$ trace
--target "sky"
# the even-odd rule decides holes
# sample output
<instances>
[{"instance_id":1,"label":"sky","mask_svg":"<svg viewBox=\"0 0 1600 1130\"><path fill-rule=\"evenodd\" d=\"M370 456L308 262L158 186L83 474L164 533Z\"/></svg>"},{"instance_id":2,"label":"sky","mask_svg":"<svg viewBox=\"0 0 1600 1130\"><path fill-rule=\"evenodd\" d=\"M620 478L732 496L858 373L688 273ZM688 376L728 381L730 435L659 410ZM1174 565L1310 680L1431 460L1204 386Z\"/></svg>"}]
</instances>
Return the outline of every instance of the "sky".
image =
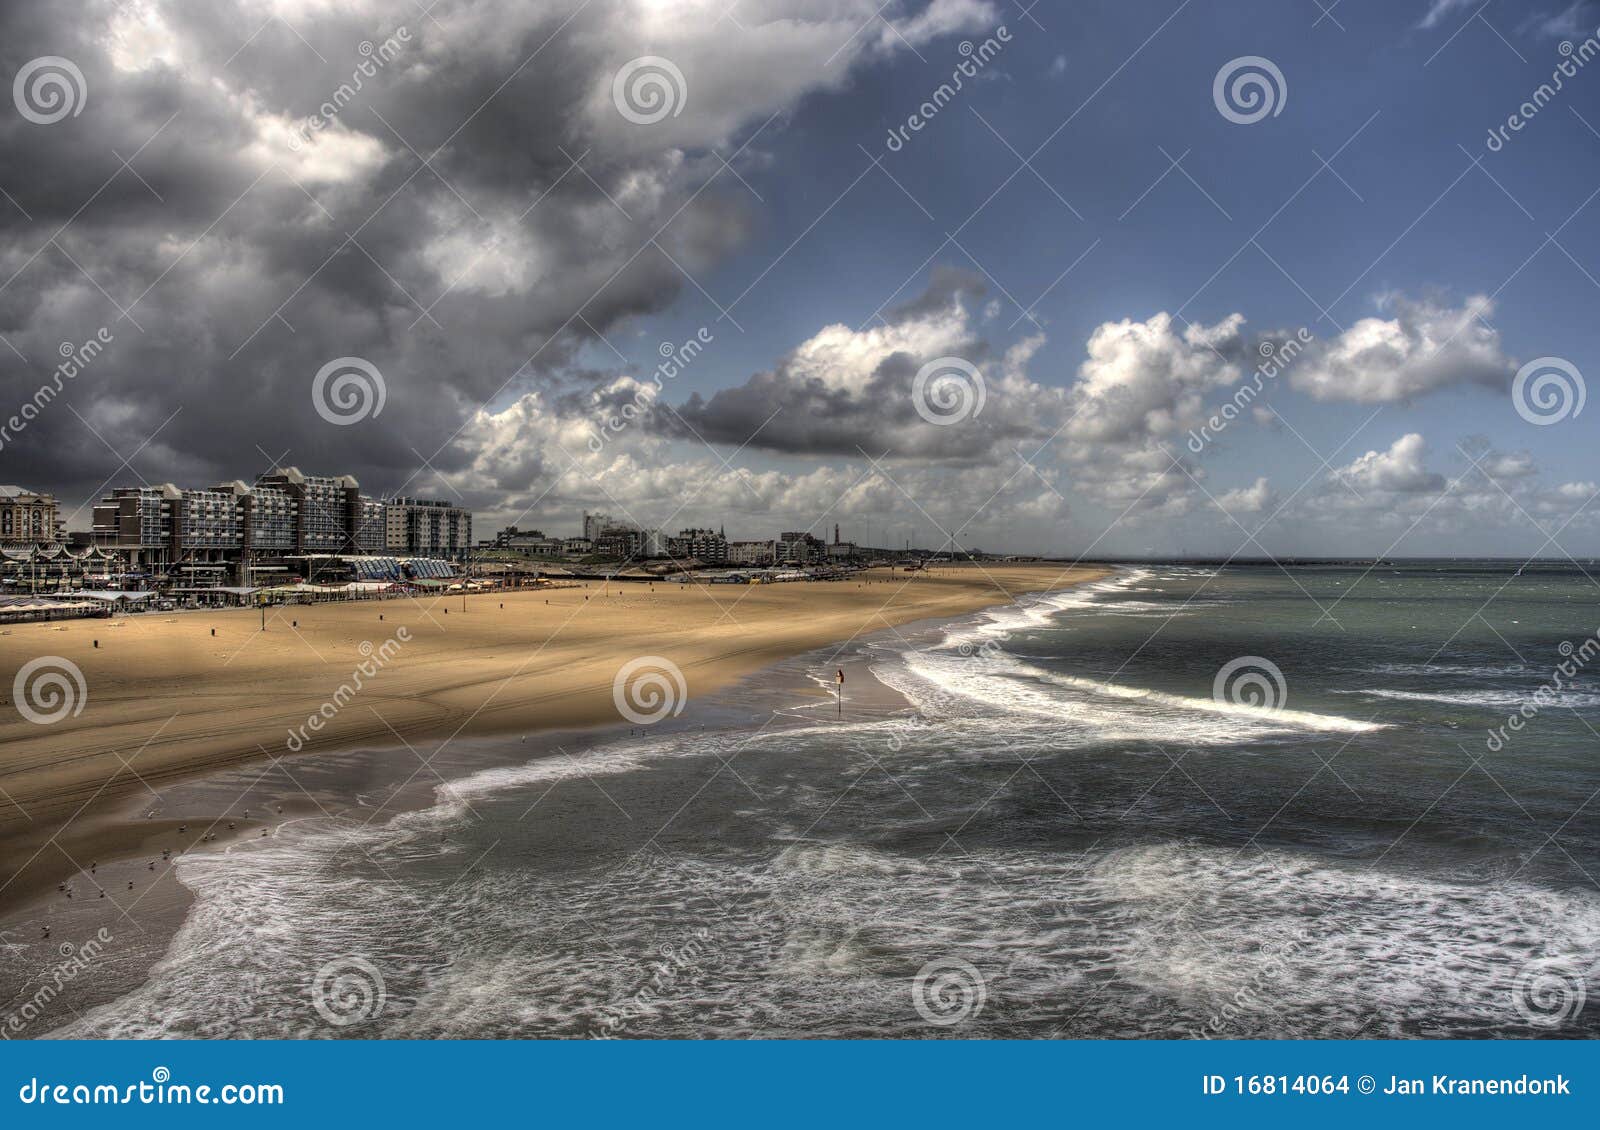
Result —
<instances>
[{"instance_id":1,"label":"sky","mask_svg":"<svg viewBox=\"0 0 1600 1130\"><path fill-rule=\"evenodd\" d=\"M0 481L57 494L71 530L88 528L92 501L111 486L249 480L278 464L356 476L370 493L423 495L470 506L480 538L507 524L572 536L585 509L668 530L710 525L747 539L798 529L849 540L1069 556L1600 555L1600 477L1584 380L1600 367L1600 6L1593 0L1090 0L436 0L217 0L211 3L10 0L0 11L0 74L12 81L0 130Z\"/></svg>"}]
</instances>

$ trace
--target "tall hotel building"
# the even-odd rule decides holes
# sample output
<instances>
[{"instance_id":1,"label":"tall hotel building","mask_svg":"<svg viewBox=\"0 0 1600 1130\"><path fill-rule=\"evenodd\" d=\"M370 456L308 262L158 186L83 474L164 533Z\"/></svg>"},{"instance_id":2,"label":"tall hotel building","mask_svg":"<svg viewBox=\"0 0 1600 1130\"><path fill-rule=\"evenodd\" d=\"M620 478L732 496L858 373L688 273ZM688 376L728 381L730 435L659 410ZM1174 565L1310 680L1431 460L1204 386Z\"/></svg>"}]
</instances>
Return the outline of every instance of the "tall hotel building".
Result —
<instances>
[{"instance_id":1,"label":"tall hotel building","mask_svg":"<svg viewBox=\"0 0 1600 1130\"><path fill-rule=\"evenodd\" d=\"M352 476L311 476L294 467L281 467L258 477L253 485L235 481L204 489L181 489L171 484L115 488L93 508L93 539L102 549L122 555L131 570L170 576L186 584L217 584L232 578L247 583L253 570L269 562L280 566L284 557L383 555L390 551L388 505L363 493ZM407 552L420 555L455 556L470 547L470 515L456 507L407 499L398 504L402 511L424 506L438 514L447 534Z\"/></svg>"}]
</instances>

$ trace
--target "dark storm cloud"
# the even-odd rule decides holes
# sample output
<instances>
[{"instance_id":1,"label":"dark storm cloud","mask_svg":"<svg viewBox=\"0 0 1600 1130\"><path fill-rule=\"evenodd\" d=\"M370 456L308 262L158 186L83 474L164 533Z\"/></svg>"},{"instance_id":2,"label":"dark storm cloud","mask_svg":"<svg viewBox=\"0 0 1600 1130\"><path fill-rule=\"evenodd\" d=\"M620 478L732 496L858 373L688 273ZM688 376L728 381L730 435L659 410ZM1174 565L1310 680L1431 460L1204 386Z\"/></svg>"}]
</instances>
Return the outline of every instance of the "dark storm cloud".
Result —
<instances>
[{"instance_id":1,"label":"dark storm cloud","mask_svg":"<svg viewBox=\"0 0 1600 1130\"><path fill-rule=\"evenodd\" d=\"M45 126L4 111L0 119L0 265L0 367L11 412L50 376L61 342L79 342L106 326L115 341L0 455L0 479L60 491L72 506L114 473L118 482L248 477L282 454L310 468L354 471L373 487L397 487L426 460L447 471L465 458L450 442L460 423L487 399L570 365L580 344L626 317L664 308L679 291L683 276L645 240L711 173L692 158L609 136L584 107L609 66L605 31L615 7L496 5L435 9L441 24L411 11L308 4L279 20L259 4L88 6L30 2L0 10L0 68L8 80L34 57L67 56L86 80L81 113ZM327 360L363 356L382 371L388 395L378 426L333 427L314 410L310 379ZM677 219L661 241L691 270L725 252L743 234L744 216L711 189ZM318 110L367 58L358 45L393 37L396 19L411 19L409 38L328 128L297 152L288 145L288 127Z\"/></svg>"}]
</instances>

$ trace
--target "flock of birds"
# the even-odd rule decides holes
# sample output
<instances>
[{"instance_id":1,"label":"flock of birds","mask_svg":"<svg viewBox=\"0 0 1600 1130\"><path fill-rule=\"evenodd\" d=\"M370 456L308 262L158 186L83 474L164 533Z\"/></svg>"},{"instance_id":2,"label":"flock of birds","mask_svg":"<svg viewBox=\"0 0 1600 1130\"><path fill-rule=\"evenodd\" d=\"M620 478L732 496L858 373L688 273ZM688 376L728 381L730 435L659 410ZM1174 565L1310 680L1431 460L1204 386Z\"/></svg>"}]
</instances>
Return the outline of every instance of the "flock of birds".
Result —
<instances>
[{"instance_id":1,"label":"flock of birds","mask_svg":"<svg viewBox=\"0 0 1600 1130\"><path fill-rule=\"evenodd\" d=\"M99 863L92 859L85 877L94 885L98 899L106 898L106 889L95 880ZM157 862L170 863L175 851L170 848L162 848L159 860L148 860L147 869L153 872L157 869ZM57 890L68 900L73 899L75 891L73 882L69 880L58 883ZM218 839L218 833L209 829L200 836L199 843L210 843ZM179 824L177 835L188 835L188 824ZM51 927L47 924L42 929L43 938L51 937ZM226 822L229 831L237 830L236 822L231 820ZM127 883L127 891L135 890L135 882L130 879ZM249 819L249 810L244 810L241 819ZM263 827L261 837L269 836L269 830ZM276 809L278 814L283 814L283 808L280 804ZM180 848L177 854L183 854Z\"/></svg>"}]
</instances>

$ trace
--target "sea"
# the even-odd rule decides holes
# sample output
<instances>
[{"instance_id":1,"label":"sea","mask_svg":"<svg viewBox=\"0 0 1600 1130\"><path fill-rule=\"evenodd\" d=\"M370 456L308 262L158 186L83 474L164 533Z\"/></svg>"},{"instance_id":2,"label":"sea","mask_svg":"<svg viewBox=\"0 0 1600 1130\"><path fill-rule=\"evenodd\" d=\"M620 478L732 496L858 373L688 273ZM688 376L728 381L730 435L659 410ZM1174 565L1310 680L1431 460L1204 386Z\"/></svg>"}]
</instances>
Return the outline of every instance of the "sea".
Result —
<instances>
[{"instance_id":1,"label":"sea","mask_svg":"<svg viewBox=\"0 0 1600 1130\"><path fill-rule=\"evenodd\" d=\"M159 961L51 1036L399 1038L1581 1038L1600 1033L1600 571L1578 565L1423 562L1374 565L1124 566L1099 583L1026 598L952 621L905 626L794 659L656 722L543 740L504 738L472 770L432 782L431 800L404 812L302 817L231 851L183 856L177 874L194 899Z\"/></svg>"}]
</instances>

